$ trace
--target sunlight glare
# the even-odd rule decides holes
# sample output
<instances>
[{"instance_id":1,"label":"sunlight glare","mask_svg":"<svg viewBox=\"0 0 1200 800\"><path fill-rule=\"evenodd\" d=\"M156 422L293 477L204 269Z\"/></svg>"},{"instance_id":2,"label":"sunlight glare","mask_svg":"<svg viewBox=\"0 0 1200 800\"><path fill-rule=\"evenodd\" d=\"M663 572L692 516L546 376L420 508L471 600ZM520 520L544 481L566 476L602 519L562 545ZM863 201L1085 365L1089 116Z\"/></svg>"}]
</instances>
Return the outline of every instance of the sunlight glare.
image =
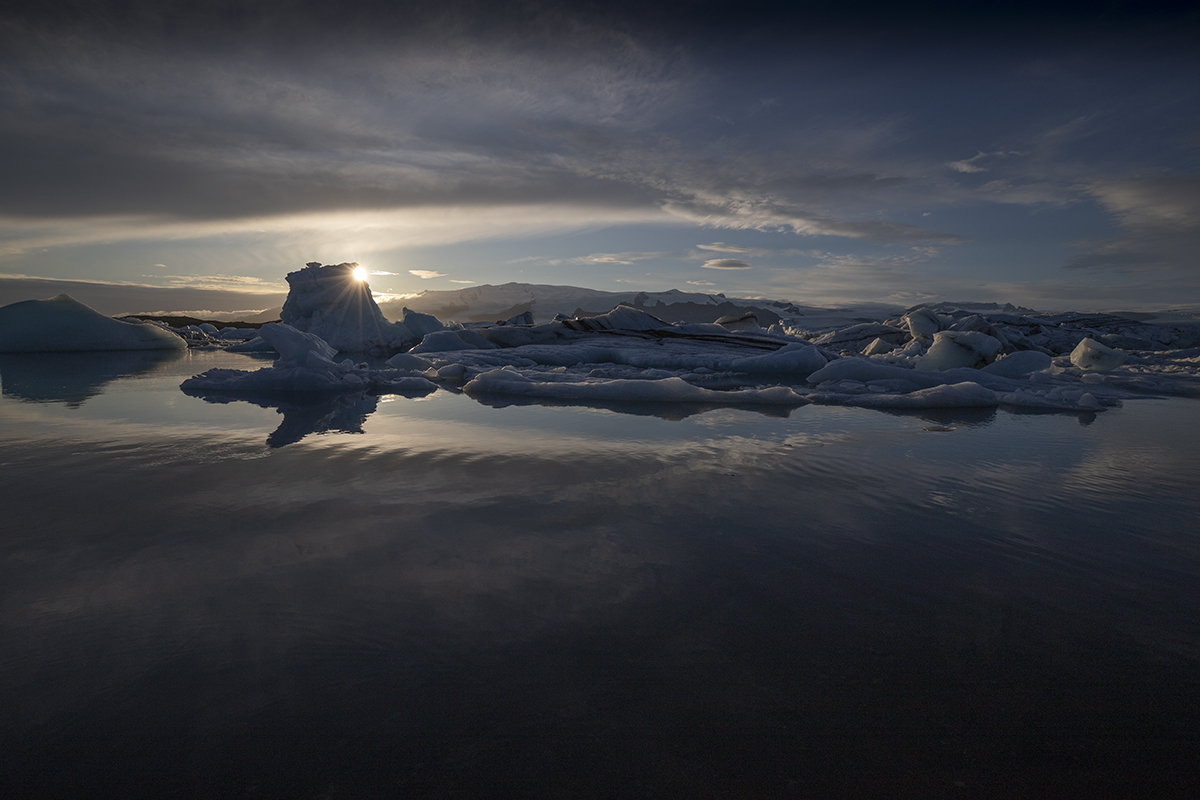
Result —
<instances>
[{"instance_id":1,"label":"sunlight glare","mask_svg":"<svg viewBox=\"0 0 1200 800\"><path fill-rule=\"evenodd\" d=\"M356 266L353 270L353 275L356 280L361 281L366 281L368 276L368 272L363 266Z\"/></svg>"}]
</instances>

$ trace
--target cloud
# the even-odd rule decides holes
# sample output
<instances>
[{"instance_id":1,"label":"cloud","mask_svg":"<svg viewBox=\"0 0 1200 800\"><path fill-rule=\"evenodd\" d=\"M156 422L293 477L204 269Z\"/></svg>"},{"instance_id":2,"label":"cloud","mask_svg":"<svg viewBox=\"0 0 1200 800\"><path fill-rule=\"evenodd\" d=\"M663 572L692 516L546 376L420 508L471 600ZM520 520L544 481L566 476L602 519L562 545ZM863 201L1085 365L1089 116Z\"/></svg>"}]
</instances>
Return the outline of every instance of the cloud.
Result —
<instances>
[{"instance_id":1,"label":"cloud","mask_svg":"<svg viewBox=\"0 0 1200 800\"><path fill-rule=\"evenodd\" d=\"M663 257L667 254L663 252L626 252L624 253L602 254L593 254L588 256L564 260L560 263L577 264L600 263L629 264L637 261Z\"/></svg>"},{"instance_id":2,"label":"cloud","mask_svg":"<svg viewBox=\"0 0 1200 800\"><path fill-rule=\"evenodd\" d=\"M282 291L286 292L288 287L285 283L277 280L268 280L254 276L228 275L217 274L213 275L153 275L143 276L167 281L169 287L273 294Z\"/></svg>"},{"instance_id":3,"label":"cloud","mask_svg":"<svg viewBox=\"0 0 1200 800\"><path fill-rule=\"evenodd\" d=\"M1022 153L1015 151L998 151L990 153L986 153L979 151L976 156L963 160L947 163L947 166L958 172L965 173L975 173L988 171L988 169L975 163L981 159L990 158L1002 158L1015 155L1022 155Z\"/></svg>"},{"instance_id":4,"label":"cloud","mask_svg":"<svg viewBox=\"0 0 1200 800\"><path fill-rule=\"evenodd\" d=\"M400 247L431 246L471 241L491 240L670 219L663 213L607 206L592 207L552 204L548 205L432 206L375 210L346 210L220 220L186 220L154 215L32 219L0 216L0 258L17 256L42 249L131 242L215 242L235 248L238 253L271 253L281 265L300 264L319 258L326 263L341 263L349 252L360 262L363 256Z\"/></svg>"},{"instance_id":5,"label":"cloud","mask_svg":"<svg viewBox=\"0 0 1200 800\"><path fill-rule=\"evenodd\" d=\"M716 285L712 282L706 281L693 281L689 280L686 284L697 286L703 286L708 287Z\"/></svg>"},{"instance_id":6,"label":"cloud","mask_svg":"<svg viewBox=\"0 0 1200 800\"><path fill-rule=\"evenodd\" d=\"M1115 216L1124 235L1093 246L1091 250L1071 259L1066 266L1071 269L1096 269L1120 272L1165 271L1183 271L1200 272L1200 263L1195 255L1200 249L1200 175L1176 175L1095 182L1088 190L1106 210Z\"/></svg>"},{"instance_id":7,"label":"cloud","mask_svg":"<svg viewBox=\"0 0 1200 800\"><path fill-rule=\"evenodd\" d=\"M463 284L477 284L478 281L471 280L455 279L451 279L448 281L452 283Z\"/></svg>"},{"instance_id":8,"label":"cloud","mask_svg":"<svg viewBox=\"0 0 1200 800\"><path fill-rule=\"evenodd\" d=\"M411 269L407 271L413 275L424 280L446 277L446 274L431 270L415 269Z\"/></svg>"},{"instance_id":9,"label":"cloud","mask_svg":"<svg viewBox=\"0 0 1200 800\"><path fill-rule=\"evenodd\" d=\"M718 270L740 270L751 269L752 265L742 260L736 259L713 259L701 264L702 268Z\"/></svg>"},{"instance_id":10,"label":"cloud","mask_svg":"<svg viewBox=\"0 0 1200 800\"><path fill-rule=\"evenodd\" d=\"M954 162L950 162L946 165L956 171L964 173L975 173L987 171L986 168L976 165L974 162L986 155L980 151L977 155L971 158Z\"/></svg>"},{"instance_id":11,"label":"cloud","mask_svg":"<svg viewBox=\"0 0 1200 800\"><path fill-rule=\"evenodd\" d=\"M814 236L819 235L900 243L907 242L933 242L951 244L965 241L964 237L951 233L934 231L920 226L886 221L839 219L771 199L759 199L739 192L724 198L707 197L695 200L674 200L663 203L663 210L674 217L707 227L768 232L780 232Z\"/></svg>"},{"instance_id":12,"label":"cloud","mask_svg":"<svg viewBox=\"0 0 1200 800\"><path fill-rule=\"evenodd\" d=\"M722 252L739 253L749 253L755 250L755 248L746 247L734 245L728 245L721 242L717 242L707 245L697 245L698 249Z\"/></svg>"}]
</instances>

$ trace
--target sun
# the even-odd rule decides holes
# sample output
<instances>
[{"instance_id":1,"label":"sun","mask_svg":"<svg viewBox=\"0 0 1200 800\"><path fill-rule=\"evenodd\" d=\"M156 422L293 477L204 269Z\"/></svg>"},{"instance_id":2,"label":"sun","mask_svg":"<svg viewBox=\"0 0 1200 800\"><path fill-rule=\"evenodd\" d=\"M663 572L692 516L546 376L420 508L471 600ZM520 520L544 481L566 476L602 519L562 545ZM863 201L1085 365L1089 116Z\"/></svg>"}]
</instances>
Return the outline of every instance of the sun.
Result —
<instances>
[{"instance_id":1,"label":"sun","mask_svg":"<svg viewBox=\"0 0 1200 800\"><path fill-rule=\"evenodd\" d=\"M368 272L363 266L356 266L353 270L353 277L359 281L366 281L368 276Z\"/></svg>"}]
</instances>

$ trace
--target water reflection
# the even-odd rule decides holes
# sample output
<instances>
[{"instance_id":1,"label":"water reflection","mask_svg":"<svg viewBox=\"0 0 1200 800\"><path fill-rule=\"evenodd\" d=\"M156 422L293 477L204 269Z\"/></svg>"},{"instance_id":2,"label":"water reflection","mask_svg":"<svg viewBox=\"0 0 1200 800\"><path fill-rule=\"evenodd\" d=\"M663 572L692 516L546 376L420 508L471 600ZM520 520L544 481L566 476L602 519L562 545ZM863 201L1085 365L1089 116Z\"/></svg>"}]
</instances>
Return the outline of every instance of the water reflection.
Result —
<instances>
[{"instance_id":1,"label":"water reflection","mask_svg":"<svg viewBox=\"0 0 1200 800\"><path fill-rule=\"evenodd\" d=\"M390 403L366 393L314 397L180 396L173 376L159 376L72 413L55 406L21 408L22 437L0 438L0 626L1 796L166 796L475 796L503 789L525 796L689 796L876 796L880 786L912 786L912 796L1014 796L1034 785L1118 784L1124 795L1185 796L1194 772L1200 648L1196 631L1200 446L1194 401L1132 402L1086 430L1067 417L976 410L900 413L811 405L785 419L717 412L666 425L655 417L704 406L612 407L619 414L591 414L508 397L504 414L447 392L429 403ZM224 432L145 423L145 407L179 401L181 419L220 410ZM23 420L104 417L106 399L130 409L140 396L136 425L57 428ZM285 418L263 448L261 407ZM317 431L367 434L282 448ZM203 366L237 363L220 353ZM939 423L956 434L924 434Z\"/></svg>"},{"instance_id":2,"label":"water reflection","mask_svg":"<svg viewBox=\"0 0 1200 800\"><path fill-rule=\"evenodd\" d=\"M481 404L494 408L503 408L516 406L571 407L605 410L627 415L653 417L668 421L681 421L690 417L721 409L730 409L755 412L764 416L783 419L788 418L797 406L786 405L720 403L704 403L580 400L568 400L507 395L488 395L476 394L471 397Z\"/></svg>"},{"instance_id":3,"label":"water reflection","mask_svg":"<svg viewBox=\"0 0 1200 800\"><path fill-rule=\"evenodd\" d=\"M183 393L216 404L246 402L263 408L274 409L284 417L277 429L268 435L266 442L273 449L296 443L311 434L333 432L361 434L366 420L378 408L378 397L367 392L337 393L290 393L232 394L182 389ZM419 397L435 390L402 393L408 397Z\"/></svg>"},{"instance_id":4,"label":"water reflection","mask_svg":"<svg viewBox=\"0 0 1200 800\"><path fill-rule=\"evenodd\" d=\"M102 393L106 385L120 378L146 374L170 362L180 359L186 351L170 350L133 350L104 352L0 354L0 388L3 394L34 402L60 402L74 408L81 406L86 400Z\"/></svg>"},{"instance_id":5,"label":"water reflection","mask_svg":"<svg viewBox=\"0 0 1200 800\"><path fill-rule=\"evenodd\" d=\"M997 415L997 409L993 407L981 408L954 408L904 409L876 409L890 416L906 418L913 418L932 423L933 427L947 428L951 429L957 425L970 426L984 426L994 422Z\"/></svg>"}]
</instances>

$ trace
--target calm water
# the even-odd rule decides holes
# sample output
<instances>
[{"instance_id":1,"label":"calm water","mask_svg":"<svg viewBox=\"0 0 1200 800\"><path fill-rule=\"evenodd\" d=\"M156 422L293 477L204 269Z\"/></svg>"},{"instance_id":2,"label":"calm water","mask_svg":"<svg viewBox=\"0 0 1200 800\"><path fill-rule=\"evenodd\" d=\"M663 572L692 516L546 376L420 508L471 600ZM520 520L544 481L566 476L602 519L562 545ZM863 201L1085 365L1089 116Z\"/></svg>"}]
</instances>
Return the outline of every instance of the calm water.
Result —
<instances>
[{"instance_id":1,"label":"calm water","mask_svg":"<svg viewBox=\"0 0 1200 800\"><path fill-rule=\"evenodd\" d=\"M727 797L739 795L1074 796L1101 789L1145 796L1185 796L1200 791L1194 769L1200 738L1200 402L1144 399L1095 416L987 414L918 416L805 405L782 417L726 408L685 416L673 408L492 407L443 390L423 398L360 398L317 405L206 401L180 392L181 379L214 366L254 368L245 356L195 352L176 357L6 357L0 361L0 759L3 796L354 797Z\"/></svg>"}]
</instances>

